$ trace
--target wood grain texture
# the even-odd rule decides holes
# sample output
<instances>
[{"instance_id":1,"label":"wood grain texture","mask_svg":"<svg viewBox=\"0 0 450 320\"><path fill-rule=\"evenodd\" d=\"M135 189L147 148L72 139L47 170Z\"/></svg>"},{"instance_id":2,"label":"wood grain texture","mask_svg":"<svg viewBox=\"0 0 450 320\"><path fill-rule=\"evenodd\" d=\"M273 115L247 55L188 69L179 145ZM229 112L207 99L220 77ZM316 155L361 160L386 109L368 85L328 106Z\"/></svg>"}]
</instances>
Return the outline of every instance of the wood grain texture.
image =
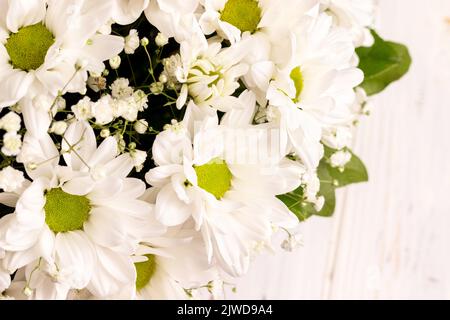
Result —
<instances>
[{"instance_id":1,"label":"wood grain texture","mask_svg":"<svg viewBox=\"0 0 450 320\"><path fill-rule=\"evenodd\" d=\"M337 215L332 219L313 218L302 226L306 245L290 255L279 250L276 255L265 254L256 260L248 275L239 281L237 294L228 294L228 298L247 299L450 299L450 71L450 7L450 0L379 0L379 33L385 38L407 44L413 57L413 65L409 74L373 100L375 107L371 116L361 123L355 141L355 151L366 162L370 175L370 183L352 186L339 193Z\"/></svg>"}]
</instances>

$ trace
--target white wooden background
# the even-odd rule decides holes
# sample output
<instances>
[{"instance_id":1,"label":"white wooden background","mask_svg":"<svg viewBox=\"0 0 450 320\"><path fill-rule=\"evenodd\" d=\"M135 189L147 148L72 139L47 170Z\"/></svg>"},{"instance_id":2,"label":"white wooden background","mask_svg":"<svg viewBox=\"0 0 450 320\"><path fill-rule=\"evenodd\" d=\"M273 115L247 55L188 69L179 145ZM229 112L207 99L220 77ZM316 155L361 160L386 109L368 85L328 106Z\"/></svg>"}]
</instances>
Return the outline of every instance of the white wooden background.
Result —
<instances>
[{"instance_id":1,"label":"white wooden background","mask_svg":"<svg viewBox=\"0 0 450 320\"><path fill-rule=\"evenodd\" d=\"M367 164L370 174L370 183L350 187L339 194L337 214L332 219L314 218L303 225L305 242L304 247L291 254L280 251L276 256L266 254L256 260L248 275L239 282L237 295L228 294L228 298L283 299L450 299L450 18L450 0L380 0L379 30L382 37L408 44L414 61L408 76L374 99L375 107L371 116L362 122L355 141L355 150Z\"/></svg>"}]
</instances>

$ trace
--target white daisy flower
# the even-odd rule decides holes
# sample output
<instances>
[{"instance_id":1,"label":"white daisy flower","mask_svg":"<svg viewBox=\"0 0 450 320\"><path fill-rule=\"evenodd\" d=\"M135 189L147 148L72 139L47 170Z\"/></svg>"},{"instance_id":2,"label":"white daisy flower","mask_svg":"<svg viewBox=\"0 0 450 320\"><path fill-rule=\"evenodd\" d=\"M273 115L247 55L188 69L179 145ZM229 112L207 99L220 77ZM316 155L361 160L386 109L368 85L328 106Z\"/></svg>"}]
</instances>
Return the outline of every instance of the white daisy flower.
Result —
<instances>
[{"instance_id":1,"label":"white daisy flower","mask_svg":"<svg viewBox=\"0 0 450 320\"><path fill-rule=\"evenodd\" d=\"M241 35L245 33L254 34L261 32L268 32L268 34L273 34L282 30L288 30L298 19L304 13L311 9L318 2L315 0L283 0L274 2L269 0L202 0L205 11L200 19L200 23L204 32L208 35L218 31L219 35L233 43L240 41ZM277 36L283 36L281 33Z\"/></svg>"},{"instance_id":2,"label":"white daisy flower","mask_svg":"<svg viewBox=\"0 0 450 320\"><path fill-rule=\"evenodd\" d=\"M81 289L86 288L94 295L100 297L112 294L127 284L135 280L136 274L131 256L139 243L140 229L147 222L152 209L151 205L138 199L145 191L145 185L141 180L126 178L135 164L129 155L117 156L117 144L114 138L107 138L97 148L95 135L91 127L85 122L76 122L69 127L64 137L62 146L63 156L67 166L59 166L59 153L49 136L39 139L29 135L25 137L25 145L21 157L32 183L19 195L14 213L0 219L0 248L6 251L3 266L11 273L25 266L27 271L40 267L40 260L44 261L42 272L48 273L47 269L55 266L57 273L52 276L54 281L67 289ZM35 292L50 289L46 286L29 287ZM34 273L26 275L29 283Z\"/></svg>"},{"instance_id":3,"label":"white daisy flower","mask_svg":"<svg viewBox=\"0 0 450 320\"><path fill-rule=\"evenodd\" d=\"M354 51L354 47L351 39L345 31L332 28L332 18L322 13L317 19L305 19L294 32L292 51L286 55L288 59L287 67L279 71L271 83L267 93L267 97L271 106L276 108L278 112L278 118L272 119L272 123L279 126L282 130L286 130L294 151L309 169L314 170L323 156L323 148L320 142L329 132L338 127L347 125L353 121L354 117L351 107L355 99L355 87L363 81L363 74L361 70L351 66L351 61ZM329 52L337 53L330 56Z\"/></svg>"},{"instance_id":4,"label":"white daisy flower","mask_svg":"<svg viewBox=\"0 0 450 320\"><path fill-rule=\"evenodd\" d=\"M2 0L0 4L2 8L0 15L0 80L4 84L0 91L0 108L13 105L26 96L30 97L38 93L47 92L56 97L59 91L68 92L78 92L82 93L86 90L87 70L99 73L105 68L102 62L120 53L123 48L123 38L95 33L106 21L110 15L110 8L109 1L103 0L84 0L76 2L68 0L24 0L10 1Z\"/></svg>"},{"instance_id":5,"label":"white daisy flower","mask_svg":"<svg viewBox=\"0 0 450 320\"><path fill-rule=\"evenodd\" d=\"M200 42L190 41L181 42L180 53L182 64L181 68L176 68L176 74L178 82L182 83L181 93L177 101L177 107L180 109L184 106L189 96L193 99L196 104L200 106L209 106L215 109L226 112L230 109L231 100L235 99L232 95L238 89L240 85L238 81L240 77L246 74L248 70L248 66L242 62L243 57L245 56L249 48L244 45L237 45L227 48L223 48L219 42L207 42L205 37Z\"/></svg>"},{"instance_id":6,"label":"white daisy flower","mask_svg":"<svg viewBox=\"0 0 450 320\"><path fill-rule=\"evenodd\" d=\"M256 92L259 103L265 105L265 93L277 67L284 67L286 63L286 52L291 51L291 32L304 15L314 15L318 8L316 0L282 0L278 1L262 0L204 0L205 11L199 21L205 34L211 34L217 32L222 38L227 39L233 44L243 40L247 42L246 47L251 48L243 61L249 65L249 70L244 76L246 87Z\"/></svg>"},{"instance_id":7,"label":"white daisy flower","mask_svg":"<svg viewBox=\"0 0 450 320\"><path fill-rule=\"evenodd\" d=\"M239 148L233 143L225 143L222 135L227 126L242 125L245 129L251 122L253 111L242 117L231 117L219 127L216 115L211 114L206 117L192 102L188 108L185 120L181 123L167 129L158 135L153 146L153 156L157 167L149 171L146 177L147 182L160 190L156 199L155 212L157 219L167 226L174 226L182 224L190 219L194 220L197 229L201 232L205 242L209 261L215 259L225 271L234 276L243 274L247 270L253 247L269 242L273 231L272 224L289 228L297 224L298 220L276 196L296 189L299 185L300 170L295 162L280 158L274 163L262 163L254 160L257 151L256 146ZM200 129L194 136L194 124L200 120ZM255 101L253 96L253 105L248 104L246 108L254 110ZM238 162L232 155L242 155ZM243 136L232 136L240 140Z\"/></svg>"}]
</instances>

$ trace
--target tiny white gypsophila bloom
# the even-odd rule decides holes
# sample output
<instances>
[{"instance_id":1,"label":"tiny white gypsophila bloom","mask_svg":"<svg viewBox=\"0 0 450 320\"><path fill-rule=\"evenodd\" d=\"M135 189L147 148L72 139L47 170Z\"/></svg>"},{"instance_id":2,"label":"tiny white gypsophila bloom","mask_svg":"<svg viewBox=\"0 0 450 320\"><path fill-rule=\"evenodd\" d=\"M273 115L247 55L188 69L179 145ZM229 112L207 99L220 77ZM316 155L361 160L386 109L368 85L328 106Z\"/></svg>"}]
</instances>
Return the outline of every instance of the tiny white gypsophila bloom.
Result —
<instances>
[{"instance_id":1,"label":"tiny white gypsophila bloom","mask_svg":"<svg viewBox=\"0 0 450 320\"><path fill-rule=\"evenodd\" d=\"M136 121L134 125L134 128L137 133L142 134L146 133L148 131L149 127L149 125L147 121L143 119L139 119L141 120Z\"/></svg>"},{"instance_id":2,"label":"tiny white gypsophila bloom","mask_svg":"<svg viewBox=\"0 0 450 320\"><path fill-rule=\"evenodd\" d=\"M110 136L111 134L110 130L108 129L102 129L100 133L100 135L102 138L106 138Z\"/></svg>"},{"instance_id":3,"label":"tiny white gypsophila bloom","mask_svg":"<svg viewBox=\"0 0 450 320\"><path fill-rule=\"evenodd\" d=\"M335 152L330 158L330 163L332 167L337 168L342 168L351 160L352 156L352 155L349 151L343 150L342 150Z\"/></svg>"},{"instance_id":4,"label":"tiny white gypsophila bloom","mask_svg":"<svg viewBox=\"0 0 450 320\"><path fill-rule=\"evenodd\" d=\"M119 78L114 81L110 87L111 91L111 94L113 98L118 99L127 98L133 95L133 88L129 86L129 80L125 78Z\"/></svg>"},{"instance_id":5,"label":"tiny white gypsophila bloom","mask_svg":"<svg viewBox=\"0 0 450 320\"><path fill-rule=\"evenodd\" d=\"M106 89L106 83L107 79L102 76L92 76L92 75L88 78L87 83L88 87L95 92L98 92L102 90Z\"/></svg>"},{"instance_id":6,"label":"tiny white gypsophila bloom","mask_svg":"<svg viewBox=\"0 0 450 320\"><path fill-rule=\"evenodd\" d=\"M0 120L0 129L2 129L8 132L17 132L20 130L21 126L21 119L19 115L12 111L7 114L1 119Z\"/></svg>"},{"instance_id":7,"label":"tiny white gypsophila bloom","mask_svg":"<svg viewBox=\"0 0 450 320\"><path fill-rule=\"evenodd\" d=\"M298 233L294 235L289 235L289 237L282 242L281 247L284 250L290 252L292 252L303 244L303 235L299 233Z\"/></svg>"},{"instance_id":8,"label":"tiny white gypsophila bloom","mask_svg":"<svg viewBox=\"0 0 450 320\"><path fill-rule=\"evenodd\" d=\"M136 29L131 29L128 36L125 39L125 46L124 50L126 54L134 54L136 49L139 47L140 43L138 32Z\"/></svg>"},{"instance_id":9,"label":"tiny white gypsophila bloom","mask_svg":"<svg viewBox=\"0 0 450 320\"><path fill-rule=\"evenodd\" d=\"M169 40L164 34L160 33L159 32L155 39L155 44L156 42L157 46L162 47L168 44Z\"/></svg>"},{"instance_id":10,"label":"tiny white gypsophila bloom","mask_svg":"<svg viewBox=\"0 0 450 320\"><path fill-rule=\"evenodd\" d=\"M127 97L129 98L119 99L115 99L113 103L114 103L113 109L114 109L116 113L115 116L117 117L121 117L128 121L133 122L137 120L138 112L139 112L138 107L134 98L135 97Z\"/></svg>"},{"instance_id":11,"label":"tiny white gypsophila bloom","mask_svg":"<svg viewBox=\"0 0 450 320\"><path fill-rule=\"evenodd\" d=\"M147 95L144 91L140 90L136 90L133 94L134 99L139 111L141 112L145 110L148 106L148 99Z\"/></svg>"},{"instance_id":12,"label":"tiny white gypsophila bloom","mask_svg":"<svg viewBox=\"0 0 450 320\"><path fill-rule=\"evenodd\" d=\"M110 59L109 60L110 67L114 70L118 69L119 68L121 64L121 60L120 56L116 56Z\"/></svg>"},{"instance_id":13,"label":"tiny white gypsophila bloom","mask_svg":"<svg viewBox=\"0 0 450 320\"><path fill-rule=\"evenodd\" d=\"M50 129L50 132L55 134L58 135L63 135L66 131L68 126L66 122L64 121L57 121L53 123Z\"/></svg>"},{"instance_id":14,"label":"tiny white gypsophila bloom","mask_svg":"<svg viewBox=\"0 0 450 320\"><path fill-rule=\"evenodd\" d=\"M147 159L147 152L140 150L133 150L130 154L134 161L134 165L136 169L138 172L142 170L144 164Z\"/></svg>"},{"instance_id":15,"label":"tiny white gypsophila bloom","mask_svg":"<svg viewBox=\"0 0 450 320\"><path fill-rule=\"evenodd\" d=\"M66 101L63 97L59 96L55 99L54 103L55 103L56 110L59 111L65 110L66 106Z\"/></svg>"},{"instance_id":16,"label":"tiny white gypsophila bloom","mask_svg":"<svg viewBox=\"0 0 450 320\"><path fill-rule=\"evenodd\" d=\"M2 189L6 192L15 192L19 190L24 185L25 179L23 172L15 169L10 166L8 166L0 171L0 189Z\"/></svg>"},{"instance_id":17,"label":"tiny white gypsophila bloom","mask_svg":"<svg viewBox=\"0 0 450 320\"><path fill-rule=\"evenodd\" d=\"M152 94L157 95L161 94L164 90L164 84L160 82L155 82L150 85L150 92L151 90Z\"/></svg>"},{"instance_id":18,"label":"tiny white gypsophila bloom","mask_svg":"<svg viewBox=\"0 0 450 320\"><path fill-rule=\"evenodd\" d=\"M93 114L93 103L90 99L90 98L86 96L82 99L75 105L71 107L71 109L75 116L77 120L81 120L82 121L91 119L94 115Z\"/></svg>"},{"instance_id":19,"label":"tiny white gypsophila bloom","mask_svg":"<svg viewBox=\"0 0 450 320\"><path fill-rule=\"evenodd\" d=\"M104 125L111 123L114 119L114 113L113 106L114 102L110 95L105 95L96 102L95 102L93 106L94 114L95 119L97 124Z\"/></svg>"},{"instance_id":20,"label":"tiny white gypsophila bloom","mask_svg":"<svg viewBox=\"0 0 450 320\"><path fill-rule=\"evenodd\" d=\"M149 45L149 39L147 37L143 37L141 40L141 44L144 48L145 47Z\"/></svg>"},{"instance_id":21,"label":"tiny white gypsophila bloom","mask_svg":"<svg viewBox=\"0 0 450 320\"><path fill-rule=\"evenodd\" d=\"M4 134L3 139L3 146L1 150L2 153L7 156L16 156L20 153L22 145L22 139L21 135L20 135L15 132L8 132Z\"/></svg>"},{"instance_id":22,"label":"tiny white gypsophila bloom","mask_svg":"<svg viewBox=\"0 0 450 320\"><path fill-rule=\"evenodd\" d=\"M320 212L323 208L325 204L325 200L324 196L321 196L317 198L314 204L314 207L317 212Z\"/></svg>"}]
</instances>

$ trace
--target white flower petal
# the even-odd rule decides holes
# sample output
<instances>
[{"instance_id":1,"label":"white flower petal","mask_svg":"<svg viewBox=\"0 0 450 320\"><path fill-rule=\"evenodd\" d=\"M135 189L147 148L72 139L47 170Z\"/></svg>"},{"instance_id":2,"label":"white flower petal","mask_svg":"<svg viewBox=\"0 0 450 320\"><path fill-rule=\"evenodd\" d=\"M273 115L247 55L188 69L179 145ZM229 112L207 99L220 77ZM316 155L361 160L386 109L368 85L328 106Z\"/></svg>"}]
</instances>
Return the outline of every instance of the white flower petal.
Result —
<instances>
[{"instance_id":1,"label":"white flower petal","mask_svg":"<svg viewBox=\"0 0 450 320\"><path fill-rule=\"evenodd\" d=\"M60 270L67 269L72 271L71 277L74 285L76 283L76 289L81 289L87 286L92 276L96 259L95 254L95 249L85 233L81 231L70 231L72 232L58 233L55 240L55 247L58 267Z\"/></svg>"},{"instance_id":2,"label":"white flower petal","mask_svg":"<svg viewBox=\"0 0 450 320\"><path fill-rule=\"evenodd\" d=\"M127 234L126 226L122 222L119 211L107 208L92 208L89 218L84 224L84 229L94 243L109 248L111 248L122 245L123 242L125 242Z\"/></svg>"},{"instance_id":3,"label":"white flower petal","mask_svg":"<svg viewBox=\"0 0 450 320\"><path fill-rule=\"evenodd\" d=\"M26 26L33 25L43 20L45 16L46 10L46 0L9 0L9 6L6 21L8 29L13 33L17 33L20 28Z\"/></svg>"},{"instance_id":4,"label":"white flower petal","mask_svg":"<svg viewBox=\"0 0 450 320\"><path fill-rule=\"evenodd\" d=\"M161 189L161 190L158 194L155 207L155 214L158 221L167 226L174 226L179 225L185 222L191 215L191 211L190 206L178 199L176 194L171 185L168 185Z\"/></svg>"}]
</instances>

